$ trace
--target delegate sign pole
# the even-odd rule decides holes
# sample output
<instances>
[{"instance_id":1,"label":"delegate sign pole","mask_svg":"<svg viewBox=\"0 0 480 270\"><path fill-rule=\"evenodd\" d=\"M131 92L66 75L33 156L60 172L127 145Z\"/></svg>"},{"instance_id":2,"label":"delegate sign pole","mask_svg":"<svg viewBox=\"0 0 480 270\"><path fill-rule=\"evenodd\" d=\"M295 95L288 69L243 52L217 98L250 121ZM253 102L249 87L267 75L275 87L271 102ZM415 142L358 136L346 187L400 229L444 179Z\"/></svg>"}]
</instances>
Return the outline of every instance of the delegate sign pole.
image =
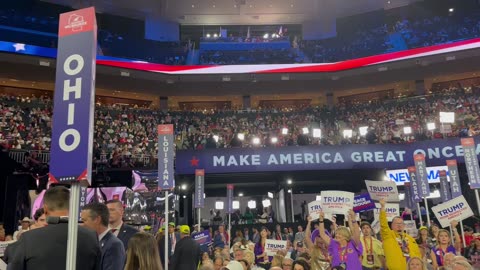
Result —
<instances>
[{"instance_id":1,"label":"delegate sign pole","mask_svg":"<svg viewBox=\"0 0 480 270\"><path fill-rule=\"evenodd\" d=\"M196 169L195 172L195 194L194 199L195 197L195 203L194 205L198 212L198 232L200 232L201 222L201 210L204 206L204 178L205 170L201 169Z\"/></svg>"},{"instance_id":2,"label":"delegate sign pole","mask_svg":"<svg viewBox=\"0 0 480 270\"><path fill-rule=\"evenodd\" d=\"M422 154L418 154L414 155L414 160L416 171L416 178L420 195L424 198L425 207L427 220L427 226L430 226L430 222L429 211L428 202L427 198L430 194L430 190L427 175L425 156Z\"/></svg>"},{"instance_id":3,"label":"delegate sign pole","mask_svg":"<svg viewBox=\"0 0 480 270\"><path fill-rule=\"evenodd\" d=\"M174 145L173 141L174 131L173 124L168 124L164 125L158 125L157 129L158 135L158 188L165 191L165 226L168 231L169 213L169 190L173 190L175 186L174 171ZM168 253L168 241L169 235L167 230L165 240L165 256L164 269L168 270L168 260L169 262Z\"/></svg>"},{"instance_id":4,"label":"delegate sign pole","mask_svg":"<svg viewBox=\"0 0 480 270\"><path fill-rule=\"evenodd\" d=\"M233 197L234 185L232 184L228 184L227 187L227 203L228 221L228 246L230 249L231 237L231 214L233 211Z\"/></svg>"},{"instance_id":5,"label":"delegate sign pole","mask_svg":"<svg viewBox=\"0 0 480 270\"><path fill-rule=\"evenodd\" d=\"M480 168L476 152L476 147L475 142L473 138L461 138L461 144L463 148L464 152L464 156L467 173L469 181L470 188L475 190L475 193L478 211L480 212L480 200L477 188L480 188Z\"/></svg>"},{"instance_id":6,"label":"delegate sign pole","mask_svg":"<svg viewBox=\"0 0 480 270\"><path fill-rule=\"evenodd\" d=\"M68 235L66 255L66 270L76 270L79 206L80 207L80 194L81 186L91 185L93 137L94 100L95 96L95 76L97 41L97 28L94 8L92 7L60 14L59 20L57 60L54 101L51 153L49 180L54 183L62 183L71 184L69 210Z\"/></svg>"}]
</instances>

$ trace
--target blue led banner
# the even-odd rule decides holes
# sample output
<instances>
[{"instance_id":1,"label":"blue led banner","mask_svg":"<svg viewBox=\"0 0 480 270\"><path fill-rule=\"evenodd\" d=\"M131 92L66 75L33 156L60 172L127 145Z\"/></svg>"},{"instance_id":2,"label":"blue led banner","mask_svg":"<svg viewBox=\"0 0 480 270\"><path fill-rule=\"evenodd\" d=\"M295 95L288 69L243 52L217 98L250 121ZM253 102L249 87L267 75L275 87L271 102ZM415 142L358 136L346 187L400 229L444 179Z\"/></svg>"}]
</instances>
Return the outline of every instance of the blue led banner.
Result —
<instances>
[{"instance_id":1,"label":"blue led banner","mask_svg":"<svg viewBox=\"0 0 480 270\"><path fill-rule=\"evenodd\" d=\"M425 141L409 144L348 145L320 146L316 145L283 147L211 149L199 150L181 150L176 152L176 174L194 174L195 170L201 168L211 173L255 172L260 171L288 171L311 170L354 169L394 169L405 168L405 164L414 164L413 154L423 154L430 167L444 165L448 159L456 159L463 163L463 148L458 137L449 139ZM480 144L475 144L475 152L478 156L480 150Z\"/></svg>"},{"instance_id":2,"label":"blue led banner","mask_svg":"<svg viewBox=\"0 0 480 270\"><path fill-rule=\"evenodd\" d=\"M58 49L54 101L51 149L50 172L50 180L55 182L88 180L91 184L91 174L93 143L93 124L95 89L95 69L97 38L97 30L94 7L60 14Z\"/></svg>"}]
</instances>

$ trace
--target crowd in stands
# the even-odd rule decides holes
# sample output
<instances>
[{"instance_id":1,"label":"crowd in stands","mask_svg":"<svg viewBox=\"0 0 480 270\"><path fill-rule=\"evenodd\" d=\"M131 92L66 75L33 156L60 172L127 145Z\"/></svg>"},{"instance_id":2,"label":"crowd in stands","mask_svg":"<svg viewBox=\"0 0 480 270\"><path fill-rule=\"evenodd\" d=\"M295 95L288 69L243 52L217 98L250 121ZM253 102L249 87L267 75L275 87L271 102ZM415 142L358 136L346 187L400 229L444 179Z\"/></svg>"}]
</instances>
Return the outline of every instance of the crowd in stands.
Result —
<instances>
[{"instance_id":1,"label":"crowd in stands","mask_svg":"<svg viewBox=\"0 0 480 270\"><path fill-rule=\"evenodd\" d=\"M394 26L395 31L401 33L409 48L415 48L447 43L462 40L479 37L480 35L480 21L479 16L480 12L477 10L471 14L464 16L455 15L447 16L429 16L421 18L415 18L399 20Z\"/></svg>"},{"instance_id":2,"label":"crowd in stands","mask_svg":"<svg viewBox=\"0 0 480 270\"><path fill-rule=\"evenodd\" d=\"M480 86L462 88L453 86L441 92L426 96L361 103L338 104L332 107L303 106L284 108L261 108L246 110L175 111L161 112L155 109L126 107L115 105L97 105L95 115L94 157L97 162L113 167L133 167L156 164L156 125L164 123L173 123L175 127L175 142L177 150L240 147L272 147L302 145L377 144L404 143L448 137L462 137L478 135L480 131ZM44 97L38 98L4 96L0 96L0 139L6 149L21 150L50 151L52 106L52 100ZM455 122L442 132L440 128L439 111L455 112ZM321 129L321 137L316 139L313 135L314 129ZM429 131L426 125L430 122L436 123L436 129ZM343 130L352 129L352 136L344 136ZM413 133L405 134L403 127L410 126ZM360 127L368 127L367 134L360 134Z\"/></svg>"}]
</instances>

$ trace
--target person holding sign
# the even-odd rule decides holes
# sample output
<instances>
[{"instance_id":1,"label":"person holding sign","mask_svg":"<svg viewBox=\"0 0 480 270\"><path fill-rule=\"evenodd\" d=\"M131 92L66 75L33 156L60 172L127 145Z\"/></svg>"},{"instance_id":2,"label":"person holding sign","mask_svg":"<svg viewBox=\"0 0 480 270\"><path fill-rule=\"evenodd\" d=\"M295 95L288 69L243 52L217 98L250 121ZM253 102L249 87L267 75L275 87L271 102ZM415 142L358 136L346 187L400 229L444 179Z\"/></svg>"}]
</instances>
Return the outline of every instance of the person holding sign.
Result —
<instances>
[{"instance_id":1,"label":"person holding sign","mask_svg":"<svg viewBox=\"0 0 480 270\"><path fill-rule=\"evenodd\" d=\"M362 269L364 270L377 269L381 268L385 269L386 268L384 252L382 244L379 240L372 236L372 229L370 223L366 222L362 222L360 227L362 232L363 236L361 240L363 248Z\"/></svg>"},{"instance_id":2,"label":"person holding sign","mask_svg":"<svg viewBox=\"0 0 480 270\"><path fill-rule=\"evenodd\" d=\"M360 230L356 221L356 216L352 208L348 213L348 223L350 230L347 228L342 226L337 229L334 240L325 233L324 219L325 213L320 212L319 224L320 223L319 229L321 238L329 245L329 252L332 258L331 263L334 268L339 266L347 270L362 270L362 265L360 259L363 253L363 251L360 239Z\"/></svg>"},{"instance_id":3,"label":"person holding sign","mask_svg":"<svg viewBox=\"0 0 480 270\"><path fill-rule=\"evenodd\" d=\"M439 269L439 266L444 266L444 256L448 253L457 254L457 252L461 251L462 246L459 234L456 228L458 221L451 221L451 227L453 231L455 239L455 246L452 245L449 231L442 229L439 230L438 235L438 240L437 238L438 244L432 248L431 257L433 268L435 270Z\"/></svg>"},{"instance_id":4,"label":"person holding sign","mask_svg":"<svg viewBox=\"0 0 480 270\"><path fill-rule=\"evenodd\" d=\"M267 239L267 231L266 227L262 227L260 233L260 241L256 244L254 249L255 257L255 263L261 267L265 269L269 269L270 267L270 259L265 250L266 243Z\"/></svg>"},{"instance_id":5,"label":"person holding sign","mask_svg":"<svg viewBox=\"0 0 480 270\"><path fill-rule=\"evenodd\" d=\"M421 255L420 251L415 239L405 232L405 225L403 219L399 217L392 218L391 229L388 224L387 215L385 209L385 199L381 199L380 202L381 207L379 216L381 229L380 232L383 243L387 267L390 270L403 270L407 268L407 261L412 257L420 257Z\"/></svg>"},{"instance_id":6,"label":"person holding sign","mask_svg":"<svg viewBox=\"0 0 480 270\"><path fill-rule=\"evenodd\" d=\"M307 218L308 221L305 233L305 242L310 255L311 255L311 266L315 269L322 270L329 269L330 265L330 260L328 250L328 246L324 240L318 235L315 239L315 243L312 242L311 233L311 225L312 217L309 215Z\"/></svg>"}]
</instances>

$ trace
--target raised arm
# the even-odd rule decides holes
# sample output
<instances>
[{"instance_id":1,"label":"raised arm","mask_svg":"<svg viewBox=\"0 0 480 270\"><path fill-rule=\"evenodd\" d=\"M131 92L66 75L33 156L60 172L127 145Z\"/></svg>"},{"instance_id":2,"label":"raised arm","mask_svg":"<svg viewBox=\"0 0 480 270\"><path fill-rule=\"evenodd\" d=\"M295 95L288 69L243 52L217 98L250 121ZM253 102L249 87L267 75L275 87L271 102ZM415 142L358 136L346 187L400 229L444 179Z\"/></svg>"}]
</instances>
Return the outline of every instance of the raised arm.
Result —
<instances>
[{"instance_id":1,"label":"raised arm","mask_svg":"<svg viewBox=\"0 0 480 270\"><path fill-rule=\"evenodd\" d=\"M360 229L358 224L356 220L356 215L352 208L350 209L348 213L348 224L352 234L352 239L355 243L356 246L359 246L361 244L360 235Z\"/></svg>"},{"instance_id":2,"label":"raised arm","mask_svg":"<svg viewBox=\"0 0 480 270\"><path fill-rule=\"evenodd\" d=\"M308 215L307 218L307 225L305 231L305 237L304 237L306 245L308 249L308 250L312 251L314 247L314 245L311 239L311 223L312 219L310 215Z\"/></svg>"},{"instance_id":3,"label":"raised arm","mask_svg":"<svg viewBox=\"0 0 480 270\"><path fill-rule=\"evenodd\" d=\"M320 236L327 245L327 247L330 243L331 239L325 232L324 218L324 214L322 210L319 215L319 230Z\"/></svg>"},{"instance_id":4,"label":"raised arm","mask_svg":"<svg viewBox=\"0 0 480 270\"><path fill-rule=\"evenodd\" d=\"M459 222L455 220L454 219L451 223L451 228L453 232L452 238L453 236L454 238L454 246L457 252L461 251L462 247L462 241L459 234L457 230L457 226Z\"/></svg>"},{"instance_id":5,"label":"raised arm","mask_svg":"<svg viewBox=\"0 0 480 270\"><path fill-rule=\"evenodd\" d=\"M379 201L381 206L379 219L381 228L380 232L382 239L385 239L391 236L390 235L391 230L388 224L388 221L386 216L385 205L385 201L386 200L382 199Z\"/></svg>"}]
</instances>

